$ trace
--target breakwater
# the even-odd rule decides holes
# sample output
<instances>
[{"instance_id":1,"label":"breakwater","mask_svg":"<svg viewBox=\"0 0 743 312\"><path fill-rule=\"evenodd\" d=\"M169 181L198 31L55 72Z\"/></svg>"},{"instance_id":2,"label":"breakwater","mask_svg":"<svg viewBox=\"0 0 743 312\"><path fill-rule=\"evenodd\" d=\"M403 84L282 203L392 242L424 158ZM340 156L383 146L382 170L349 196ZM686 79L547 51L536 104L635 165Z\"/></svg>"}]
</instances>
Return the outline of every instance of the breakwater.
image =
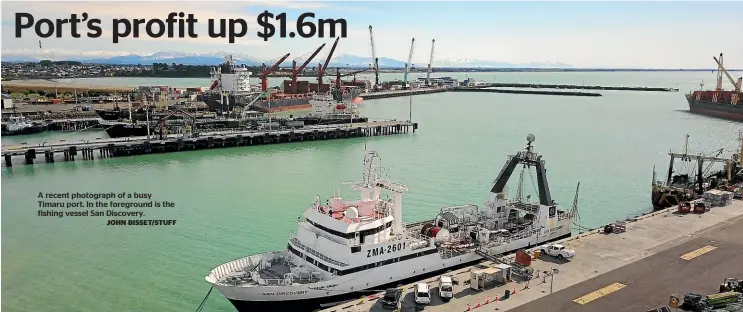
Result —
<instances>
[{"instance_id":1,"label":"breakwater","mask_svg":"<svg viewBox=\"0 0 743 312\"><path fill-rule=\"evenodd\" d=\"M520 94L545 95L572 96L583 96L596 97L603 96L599 93L582 92L574 91L546 91L524 90L502 89L478 88L454 88L449 91L456 92L476 92L497 93Z\"/></svg>"}]
</instances>

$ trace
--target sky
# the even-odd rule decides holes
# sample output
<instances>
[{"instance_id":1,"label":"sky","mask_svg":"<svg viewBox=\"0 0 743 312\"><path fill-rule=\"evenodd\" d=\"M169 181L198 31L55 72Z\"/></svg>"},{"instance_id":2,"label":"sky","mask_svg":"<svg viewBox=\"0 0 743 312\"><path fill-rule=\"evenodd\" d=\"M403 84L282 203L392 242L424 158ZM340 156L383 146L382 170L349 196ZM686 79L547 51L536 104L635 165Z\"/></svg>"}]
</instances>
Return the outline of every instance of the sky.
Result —
<instances>
[{"instance_id":1,"label":"sky","mask_svg":"<svg viewBox=\"0 0 743 312\"><path fill-rule=\"evenodd\" d=\"M154 2L132 1L101 2L77 1L73 2L3 1L1 18L2 28L2 53L8 55L45 55L58 59L73 56L105 57L130 53L147 54L163 51L174 51L188 53L211 53L220 51L246 54L258 60L274 60L287 53L293 53L290 59L307 55L323 43L332 44L333 38L271 38L265 41L257 36L257 15L266 10L274 14L287 13L289 31L294 31L296 18L305 11L315 13L317 18L344 18L347 22L347 37L340 40L335 55L348 54L365 57L372 55L368 27L372 24L377 57L386 57L404 61L408 58L411 39L416 38L413 63L427 64L431 53L431 40L435 39L434 67L437 60L470 59L522 64L533 62L558 62L584 68L715 68L713 57L721 52L726 53L725 64L727 68L743 68L743 1L711 2L607 2L603 1L587 2L468 2L422 1L408 2L386 1L334 1L330 2L246 1L233 2L207 1L166 1ZM138 38L124 38L117 44L112 43L113 18L165 19L170 12L192 13L199 20L195 30L199 38L149 38L144 34ZM31 13L35 18L69 18L71 13L86 14L102 20L103 35L98 38L86 38L87 27L79 27L82 38L72 38L67 26L61 39L53 37L42 39L42 49L38 45L39 38L32 29L24 30L22 38L15 38L15 16L17 12ZM248 23L248 34L230 45L226 38L210 38L207 34L207 19L245 19ZM327 55L328 47L318 55Z\"/></svg>"}]
</instances>

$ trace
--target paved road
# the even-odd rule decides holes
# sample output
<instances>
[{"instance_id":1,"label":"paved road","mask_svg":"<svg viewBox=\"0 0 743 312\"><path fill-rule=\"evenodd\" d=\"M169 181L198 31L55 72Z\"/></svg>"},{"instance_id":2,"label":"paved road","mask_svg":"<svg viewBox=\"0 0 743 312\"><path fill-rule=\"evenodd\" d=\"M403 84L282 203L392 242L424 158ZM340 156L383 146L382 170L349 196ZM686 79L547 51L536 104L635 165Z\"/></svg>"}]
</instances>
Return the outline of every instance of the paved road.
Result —
<instances>
[{"instance_id":1,"label":"paved road","mask_svg":"<svg viewBox=\"0 0 743 312\"><path fill-rule=\"evenodd\" d=\"M682 244L637 262L557 292L553 294L551 300L545 297L510 310L514 312L542 311L559 312L585 311L640 312L668 305L670 294L678 294L681 298L685 294L691 292L702 294L716 293L722 280L726 277L743 278L743 218L728 224L701 234ZM617 282L626 285L626 287L582 305L572 301ZM707 245L716 246L714 250L687 261L679 257ZM560 278L558 273L555 278Z\"/></svg>"}]
</instances>

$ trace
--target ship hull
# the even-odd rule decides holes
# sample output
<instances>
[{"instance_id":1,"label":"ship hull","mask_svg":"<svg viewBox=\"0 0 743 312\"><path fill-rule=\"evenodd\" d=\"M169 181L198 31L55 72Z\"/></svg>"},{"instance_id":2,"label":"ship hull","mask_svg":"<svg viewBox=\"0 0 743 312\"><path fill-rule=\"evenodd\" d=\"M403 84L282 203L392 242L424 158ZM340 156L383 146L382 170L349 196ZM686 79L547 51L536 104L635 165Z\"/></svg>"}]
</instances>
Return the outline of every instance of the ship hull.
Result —
<instances>
[{"instance_id":1,"label":"ship hull","mask_svg":"<svg viewBox=\"0 0 743 312\"><path fill-rule=\"evenodd\" d=\"M147 136L148 128L143 125L121 124L117 124L112 126L108 126L105 131L109 136L111 138L116 138L136 136ZM150 135L155 134L154 128L150 127Z\"/></svg>"},{"instance_id":2,"label":"ship hull","mask_svg":"<svg viewBox=\"0 0 743 312\"><path fill-rule=\"evenodd\" d=\"M259 100L253 103L250 108L252 110L268 113L288 112L313 109L308 99L301 98L295 99L271 100L270 106L267 100ZM229 108L221 104L221 97L213 95L205 95L202 99L209 108L216 111L225 111ZM230 111L233 107L244 107L252 101L249 97L246 97L230 95L225 97L225 103L230 105L229 106Z\"/></svg>"},{"instance_id":3,"label":"ship hull","mask_svg":"<svg viewBox=\"0 0 743 312\"><path fill-rule=\"evenodd\" d=\"M22 129L14 131L7 130L3 126L2 132L2 136L24 135L31 134L40 133L46 131L47 127L44 125L35 125L27 127L26 127Z\"/></svg>"},{"instance_id":4,"label":"ship hull","mask_svg":"<svg viewBox=\"0 0 743 312\"><path fill-rule=\"evenodd\" d=\"M736 121L743 121L743 105L736 105L696 99L692 96L688 95L686 96L690 112L697 114L715 117L718 118Z\"/></svg>"},{"instance_id":5,"label":"ship hull","mask_svg":"<svg viewBox=\"0 0 743 312\"><path fill-rule=\"evenodd\" d=\"M443 259L435 248L426 255L403 261L395 262L370 271L365 271L338 277L324 283L333 285L325 289L314 289L307 285L275 287L235 287L215 286L233 305L240 312L267 311L312 311L383 291L387 288L395 287L436 275L449 270L454 270L484 260L480 256L474 253L467 253L454 257ZM563 239L571 236L569 223L557 227L549 235L536 237L530 236L504 244L498 250L500 254L512 252L522 248ZM260 298L266 300L251 300L247 298Z\"/></svg>"}]
</instances>

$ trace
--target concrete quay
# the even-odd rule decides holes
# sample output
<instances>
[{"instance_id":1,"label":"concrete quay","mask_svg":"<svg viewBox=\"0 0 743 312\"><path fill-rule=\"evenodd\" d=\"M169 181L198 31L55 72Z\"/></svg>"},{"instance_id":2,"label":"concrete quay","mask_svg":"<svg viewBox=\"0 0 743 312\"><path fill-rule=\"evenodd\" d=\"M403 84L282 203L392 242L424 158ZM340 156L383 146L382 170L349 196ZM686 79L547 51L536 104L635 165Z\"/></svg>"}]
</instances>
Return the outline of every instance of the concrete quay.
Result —
<instances>
[{"instance_id":1,"label":"concrete quay","mask_svg":"<svg viewBox=\"0 0 743 312\"><path fill-rule=\"evenodd\" d=\"M489 261L450 272L458 282L454 287L454 298L448 303L443 303L437 295L438 287L435 276L424 280L431 286L432 304L417 308L412 293L414 283L403 286L404 291L401 311L515 311L519 312L534 311L645 311L667 305L672 292L682 297L686 292L715 293L722 278L729 276L740 277L743 272L743 241L743 202L735 200L730 206L713 208L704 214L678 214L675 207L647 214L627 221L625 233L603 234L603 229L592 230L561 241L565 246L576 250L576 257L567 263L548 256L532 261L531 267L541 274L529 281L516 281L479 291L471 290L468 283L470 271L493 264ZM328 312L386 311L380 303L383 293L322 310ZM503 296L506 290L516 291L509 299L495 301ZM538 247L527 251L536 251Z\"/></svg>"},{"instance_id":2,"label":"concrete quay","mask_svg":"<svg viewBox=\"0 0 743 312\"><path fill-rule=\"evenodd\" d=\"M47 163L54 163L57 154L62 154L64 161L73 161L79 153L84 160L92 160L96 158L95 151L99 151L97 158L103 158L173 152L230 147L288 143L293 142L337 139L358 137L402 134L416 131L419 124L407 121L381 121L373 122L306 127L298 129L265 131L231 130L222 130L207 132L202 132L192 136L184 136L180 134L170 134L161 139L155 135L149 137L134 137L118 139L101 139L72 142L47 142L33 145L25 144L9 146L2 146L2 154L6 167L12 167L14 158L23 158L26 165L34 164L38 154L43 154Z\"/></svg>"},{"instance_id":3,"label":"concrete quay","mask_svg":"<svg viewBox=\"0 0 743 312\"><path fill-rule=\"evenodd\" d=\"M429 88L425 89L402 90L388 91L384 91L363 93L358 96L365 100L376 99L388 98L427 94L440 93L448 91L448 89L442 88Z\"/></svg>"}]
</instances>

